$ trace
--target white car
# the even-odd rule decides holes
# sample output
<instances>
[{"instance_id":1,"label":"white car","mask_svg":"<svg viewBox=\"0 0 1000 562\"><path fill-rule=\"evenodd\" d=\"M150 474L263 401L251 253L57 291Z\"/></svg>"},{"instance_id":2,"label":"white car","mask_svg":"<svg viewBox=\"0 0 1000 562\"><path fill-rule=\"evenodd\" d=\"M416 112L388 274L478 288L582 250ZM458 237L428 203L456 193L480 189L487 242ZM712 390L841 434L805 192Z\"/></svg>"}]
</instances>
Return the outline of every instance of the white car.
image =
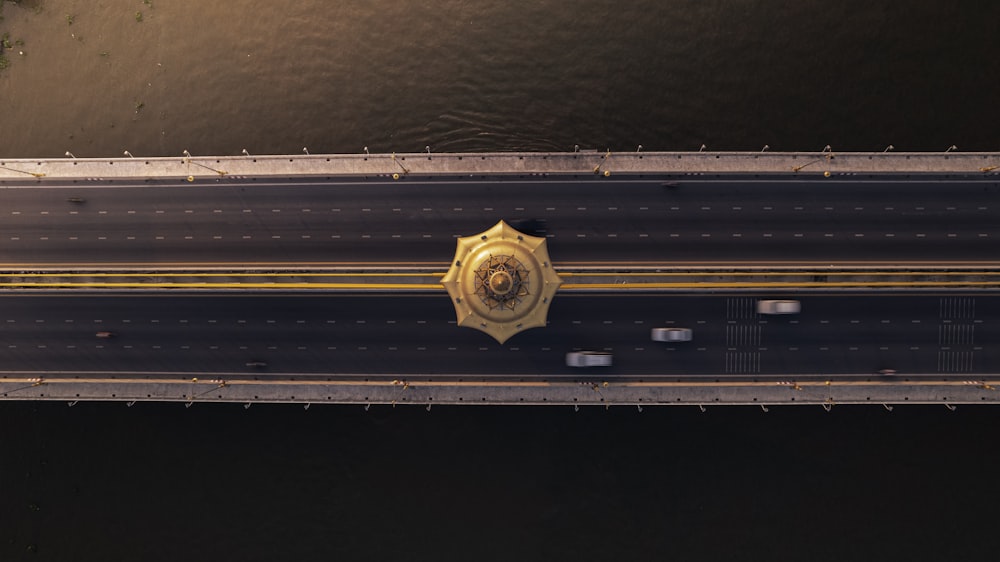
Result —
<instances>
[{"instance_id":1,"label":"white car","mask_svg":"<svg viewBox=\"0 0 1000 562\"><path fill-rule=\"evenodd\" d=\"M693 331L688 328L664 327L651 329L651 340L661 342L684 342L691 341L693 336Z\"/></svg>"},{"instance_id":2,"label":"white car","mask_svg":"<svg viewBox=\"0 0 1000 562\"><path fill-rule=\"evenodd\" d=\"M799 301L795 300L761 300L756 302L756 309L759 314L775 315L790 314L798 314L801 309L801 305Z\"/></svg>"},{"instance_id":3,"label":"white car","mask_svg":"<svg viewBox=\"0 0 1000 562\"><path fill-rule=\"evenodd\" d=\"M570 352L566 354L566 365L572 367L608 367L612 366L612 354L603 352L589 351L578 351L574 352Z\"/></svg>"}]
</instances>

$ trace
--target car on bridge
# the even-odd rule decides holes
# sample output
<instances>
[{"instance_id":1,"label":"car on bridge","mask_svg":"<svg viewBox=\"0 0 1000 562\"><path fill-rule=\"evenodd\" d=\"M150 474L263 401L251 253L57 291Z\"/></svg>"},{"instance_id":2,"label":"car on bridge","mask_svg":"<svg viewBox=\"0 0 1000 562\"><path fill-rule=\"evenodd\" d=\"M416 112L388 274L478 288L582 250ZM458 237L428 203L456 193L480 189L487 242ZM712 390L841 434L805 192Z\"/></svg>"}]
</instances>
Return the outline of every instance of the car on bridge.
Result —
<instances>
[{"instance_id":1,"label":"car on bridge","mask_svg":"<svg viewBox=\"0 0 1000 562\"><path fill-rule=\"evenodd\" d=\"M572 367L580 367L584 368L591 367L608 367L612 366L613 356L611 353L592 351L577 351L575 352L570 352L566 354L566 365Z\"/></svg>"},{"instance_id":2,"label":"car on bridge","mask_svg":"<svg viewBox=\"0 0 1000 562\"><path fill-rule=\"evenodd\" d=\"M773 315L796 314L800 313L801 309L801 305L799 301L795 300L761 300L756 302L756 309L759 314Z\"/></svg>"},{"instance_id":3,"label":"car on bridge","mask_svg":"<svg viewBox=\"0 0 1000 562\"><path fill-rule=\"evenodd\" d=\"M651 329L651 340L661 342L684 342L691 341L693 337L693 332L690 328L668 327L661 327Z\"/></svg>"}]
</instances>

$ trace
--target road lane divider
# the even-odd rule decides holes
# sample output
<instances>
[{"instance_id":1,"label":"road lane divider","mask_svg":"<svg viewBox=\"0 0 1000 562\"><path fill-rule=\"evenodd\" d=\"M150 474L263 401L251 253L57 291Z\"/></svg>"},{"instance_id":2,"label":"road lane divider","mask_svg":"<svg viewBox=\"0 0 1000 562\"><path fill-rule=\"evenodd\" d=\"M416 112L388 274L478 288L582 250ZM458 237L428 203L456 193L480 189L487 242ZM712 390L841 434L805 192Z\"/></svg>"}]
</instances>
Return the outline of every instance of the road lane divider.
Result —
<instances>
[{"instance_id":1,"label":"road lane divider","mask_svg":"<svg viewBox=\"0 0 1000 562\"><path fill-rule=\"evenodd\" d=\"M441 280L445 272L437 268L421 270L367 267L332 271L264 271L251 269L207 270L150 269L139 271L105 271L57 270L35 271L0 269L0 288L10 291L24 290L47 291L98 290L128 291L175 290L265 291L282 290L301 291L444 292ZM772 271L744 268L687 268L682 271L665 267L666 271L605 271L568 269L558 271L563 280L559 293L725 290L904 289L995 289L1000 287L1000 267L951 269L913 267L908 269L874 270L869 267L856 268L844 267L835 270L787 269Z\"/></svg>"}]
</instances>

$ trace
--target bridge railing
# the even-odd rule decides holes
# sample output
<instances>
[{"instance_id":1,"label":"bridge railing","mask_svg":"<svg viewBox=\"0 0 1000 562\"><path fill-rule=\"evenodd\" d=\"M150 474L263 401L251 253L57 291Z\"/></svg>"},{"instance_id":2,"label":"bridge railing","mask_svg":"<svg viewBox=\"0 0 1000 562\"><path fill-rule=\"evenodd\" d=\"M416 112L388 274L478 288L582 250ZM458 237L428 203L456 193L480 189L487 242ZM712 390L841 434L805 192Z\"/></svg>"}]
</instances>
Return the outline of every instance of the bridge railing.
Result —
<instances>
[{"instance_id":1,"label":"bridge railing","mask_svg":"<svg viewBox=\"0 0 1000 562\"><path fill-rule=\"evenodd\" d=\"M263 380L190 377L181 373L158 376L140 373L133 377L119 372L115 378L77 373L70 376L35 377L12 374L0 379L0 400L107 401L135 402L140 401L206 402L334 404L447 405L557 405L618 407L671 406L753 405L765 408L774 405L821 405L827 408L840 404L1000 404L1000 379L995 375L971 373L947 378L926 376L880 376L860 377L856 374L792 377L704 378L615 381L526 378L522 380L491 380L472 374L447 378L413 375L404 380L386 378L374 380L361 376L338 376L336 380L291 378Z\"/></svg>"},{"instance_id":2,"label":"bridge railing","mask_svg":"<svg viewBox=\"0 0 1000 562\"><path fill-rule=\"evenodd\" d=\"M878 152L612 152L601 152L521 153L400 153L374 154L195 156L157 157L25 159L0 159L0 180L61 179L167 178L195 180L233 176L374 176L398 179L416 175L549 174L591 174L608 177L621 173L709 174L713 173L784 174L816 175L926 173L949 174L1000 174L1000 152L952 152L930 153Z\"/></svg>"}]
</instances>

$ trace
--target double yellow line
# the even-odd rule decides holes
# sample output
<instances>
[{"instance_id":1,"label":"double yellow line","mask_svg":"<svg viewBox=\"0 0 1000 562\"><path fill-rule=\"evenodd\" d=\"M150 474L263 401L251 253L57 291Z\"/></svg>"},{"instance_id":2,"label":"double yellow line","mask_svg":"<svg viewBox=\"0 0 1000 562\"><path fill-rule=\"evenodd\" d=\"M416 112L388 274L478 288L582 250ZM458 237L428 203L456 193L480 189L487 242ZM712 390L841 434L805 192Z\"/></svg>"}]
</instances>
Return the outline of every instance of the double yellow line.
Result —
<instances>
[{"instance_id":1,"label":"double yellow line","mask_svg":"<svg viewBox=\"0 0 1000 562\"><path fill-rule=\"evenodd\" d=\"M559 272L564 281L560 291L602 290L634 291L641 290L850 288L1000 288L1000 271L760 271L705 271L679 272L593 272L579 271ZM39 273L0 273L0 288L17 289L241 289L274 290L425 291L443 290L440 280L444 271L410 272L205 272L152 271L144 273L108 272L86 273L43 272ZM819 277L835 280L815 280Z\"/></svg>"},{"instance_id":2,"label":"double yellow line","mask_svg":"<svg viewBox=\"0 0 1000 562\"><path fill-rule=\"evenodd\" d=\"M615 289L649 290L666 289L742 289L837 288L911 288L1000 287L1000 271L870 271L861 269L850 271L798 271L794 270L778 271L724 271L720 271L658 272L626 272L622 273L606 272L579 272L559 273L562 278L588 278L587 282L562 284L560 290ZM649 281L654 278L686 279L682 281ZM840 281L815 281L817 277L844 279ZM782 280L739 280L748 278L785 278ZM933 277L947 277L953 280L929 279ZM721 277L735 280L713 281ZM614 282L601 282L606 278L613 278ZM885 280L875 280L890 278L897 279Z\"/></svg>"},{"instance_id":3,"label":"double yellow line","mask_svg":"<svg viewBox=\"0 0 1000 562\"><path fill-rule=\"evenodd\" d=\"M443 290L441 283L402 282L378 282L356 281L361 279L399 278L438 279L445 273L316 273L312 272L294 273L246 273L242 272L212 273L155 272L151 273L56 273L12 274L0 275L0 288L44 288L137 289L313 289L340 290ZM352 281L279 281L291 278L310 278L349 279ZM213 278L244 279L249 281L212 281ZM179 278L183 281L152 281L148 279ZM118 279L131 279L144 278L148 281L121 281ZM278 281L260 281L260 279L278 279ZM79 278L86 278L88 281L72 281ZM208 279L204 281L189 281L193 279Z\"/></svg>"}]
</instances>

